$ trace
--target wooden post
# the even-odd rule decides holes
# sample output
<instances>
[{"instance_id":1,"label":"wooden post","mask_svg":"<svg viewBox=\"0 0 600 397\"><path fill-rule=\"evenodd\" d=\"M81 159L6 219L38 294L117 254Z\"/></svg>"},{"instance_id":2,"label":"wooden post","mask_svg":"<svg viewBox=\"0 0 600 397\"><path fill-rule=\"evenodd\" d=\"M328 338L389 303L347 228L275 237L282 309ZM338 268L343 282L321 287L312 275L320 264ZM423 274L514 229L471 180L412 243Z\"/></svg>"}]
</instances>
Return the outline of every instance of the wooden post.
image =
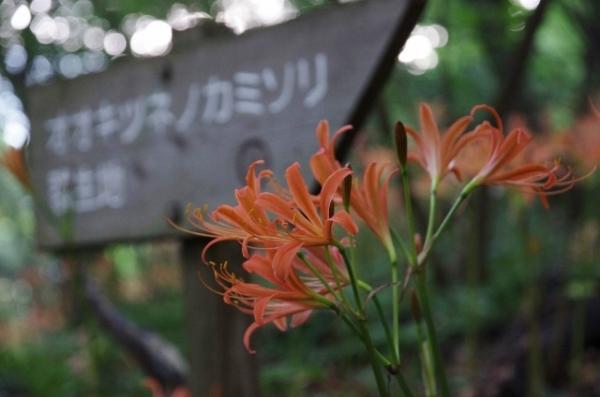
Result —
<instances>
[{"instance_id":1,"label":"wooden post","mask_svg":"<svg viewBox=\"0 0 600 397\"><path fill-rule=\"evenodd\" d=\"M257 377L257 366L256 357L247 352L242 343L243 332L251 320L250 317L225 304L220 296L210 291L201 283L199 276L211 283L214 278L209 268L202 263L201 252L207 241L200 239L188 239L181 242L181 254L186 331L187 339L187 353L190 365L189 382L193 397L254 397L259 396ZM228 260L233 269L243 261L238 247L233 244L222 243L210 249L210 259L215 260Z\"/></svg>"}]
</instances>

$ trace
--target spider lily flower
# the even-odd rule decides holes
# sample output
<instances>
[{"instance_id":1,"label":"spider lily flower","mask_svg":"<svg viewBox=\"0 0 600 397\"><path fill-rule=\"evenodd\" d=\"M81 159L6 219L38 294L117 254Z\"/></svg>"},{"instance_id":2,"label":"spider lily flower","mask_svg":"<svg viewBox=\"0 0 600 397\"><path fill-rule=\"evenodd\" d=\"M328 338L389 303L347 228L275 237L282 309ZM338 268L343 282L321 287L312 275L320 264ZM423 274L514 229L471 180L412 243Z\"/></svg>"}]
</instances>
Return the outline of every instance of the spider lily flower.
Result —
<instances>
[{"instance_id":1,"label":"spider lily flower","mask_svg":"<svg viewBox=\"0 0 600 397\"><path fill-rule=\"evenodd\" d=\"M349 283L342 256L335 247L314 247L305 249L306 261L311 264L311 268L295 255L291 262L291 272L286 279L279 278L274 270L278 267L276 254L272 250L267 250L260 254L253 254L243 265L244 269L262 280L261 284L244 281L228 270L226 262L220 266L212 265L215 279L222 291L216 291L222 294L225 303L233 305L241 311L254 316L254 321L245 331L243 341L246 348L250 353L254 353L250 346L250 339L255 330L272 322L280 331L285 331L290 327L296 327L308 320L313 310L328 308L337 303L332 293L338 291ZM326 259L324 250L329 250L332 265L335 269L331 268Z\"/></svg>"},{"instance_id":2,"label":"spider lily flower","mask_svg":"<svg viewBox=\"0 0 600 397\"><path fill-rule=\"evenodd\" d=\"M354 235L358 232L358 228L349 214L344 209L330 214L335 196L346 177L353 172L347 168L341 168L333 172L324 182L320 194L314 198L310 195L308 188L300 170L300 165L296 162L287 168L285 175L291 199L287 200L280 195L268 192L261 193L255 204L276 215L278 224L291 227L287 232L290 244L312 246L332 244L333 240L332 228L334 224L338 224L350 234Z\"/></svg>"},{"instance_id":3,"label":"spider lily flower","mask_svg":"<svg viewBox=\"0 0 600 397\"><path fill-rule=\"evenodd\" d=\"M534 138L528 132L519 128L514 129L504 136L502 121L494 109L486 105L480 105L473 108L472 112L479 110L485 110L491 113L495 119L497 128L486 122L482 123L475 131L488 137L490 144L490 149L485 162L478 172L465 188L467 192L480 185L501 185L514 186L527 193L535 194L541 199L544 206L548 207L547 196L562 193L572 188L574 184L590 174L575 178L569 170L565 171L558 161L552 167L536 162L529 162L521 156L524 150Z\"/></svg>"},{"instance_id":4,"label":"spider lily flower","mask_svg":"<svg viewBox=\"0 0 600 397\"><path fill-rule=\"evenodd\" d=\"M350 196L350 205L355 212L365 223L380 240L386 249L390 252L394 251L394 247L391 235L388 219L388 208L387 199L390 179L397 170L390 163L372 162L366 168L361 185L355 180Z\"/></svg>"},{"instance_id":5,"label":"spider lily flower","mask_svg":"<svg viewBox=\"0 0 600 397\"><path fill-rule=\"evenodd\" d=\"M275 224L269 219L268 215L261 207L256 205L256 201L261 193L261 181L273 175L270 170L263 170L256 174L256 167L264 162L258 160L249 166L246 177L246 186L236 190L235 195L238 204L236 206L222 205L212 212L208 220L201 209L196 209L191 213L190 221L197 231L183 230L186 232L201 236L214 238L203 250L203 259L207 250L215 244L225 241L238 241L242 243L242 252L245 257L249 256L248 244L257 244L264 241L277 242L283 242L279 237L279 233Z\"/></svg>"},{"instance_id":6,"label":"spider lily flower","mask_svg":"<svg viewBox=\"0 0 600 397\"><path fill-rule=\"evenodd\" d=\"M20 149L13 148L11 147L6 150L3 155L0 159L0 164L2 164L17 180L26 190L31 191L32 188L31 183L27 169L25 165L24 152L22 148Z\"/></svg>"},{"instance_id":7,"label":"spider lily flower","mask_svg":"<svg viewBox=\"0 0 600 397\"><path fill-rule=\"evenodd\" d=\"M387 250L393 250L393 244L388 222L387 199L389 182L396 169L391 167L391 164L373 161L367 165L361 185L357 179L353 178L350 193L350 206L354 211L383 243ZM350 130L350 126L344 127L337 131L330 140L329 127L327 122L322 121L317 128L316 133L320 146L319 150L311 157L311 168L316 180L322 183L332 174L343 167L335 158L334 148L336 139L342 134ZM345 189L339 189L336 194L338 198L342 198Z\"/></svg>"},{"instance_id":8,"label":"spider lily flower","mask_svg":"<svg viewBox=\"0 0 600 397\"><path fill-rule=\"evenodd\" d=\"M600 110L592 103L590 103L592 107L592 113L585 115L577 120L571 130L566 133L563 139L572 160L576 162L583 168L587 169L596 167L600 162Z\"/></svg>"},{"instance_id":9,"label":"spider lily flower","mask_svg":"<svg viewBox=\"0 0 600 397\"><path fill-rule=\"evenodd\" d=\"M318 125L316 131L316 136L320 146L316 153L310 158L310 164L312 172L316 180L321 184L336 170L343 167L335 157L335 142L341 135L351 130L352 127L348 125L337 130L330 140L330 130L328 122L323 120Z\"/></svg>"},{"instance_id":10,"label":"spider lily flower","mask_svg":"<svg viewBox=\"0 0 600 397\"><path fill-rule=\"evenodd\" d=\"M433 115L431 108L426 104L421 104L420 111L421 133L405 126L406 132L412 137L417 147L408 153L408 160L417 162L426 171L430 178L432 185L436 185L449 173L453 173L460 180L462 179L461 174L456 164L455 159L463 148L470 142L478 136L474 131L462 134L466 129L472 120L472 116L464 116L455 121L442 136Z\"/></svg>"}]
</instances>

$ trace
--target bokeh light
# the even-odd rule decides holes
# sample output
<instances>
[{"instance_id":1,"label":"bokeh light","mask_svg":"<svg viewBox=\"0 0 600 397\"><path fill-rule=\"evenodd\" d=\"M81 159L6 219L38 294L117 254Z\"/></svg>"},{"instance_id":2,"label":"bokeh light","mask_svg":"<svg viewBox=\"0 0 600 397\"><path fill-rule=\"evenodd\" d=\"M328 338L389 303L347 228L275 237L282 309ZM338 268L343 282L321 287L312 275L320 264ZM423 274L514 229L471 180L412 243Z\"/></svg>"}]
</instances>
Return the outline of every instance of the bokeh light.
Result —
<instances>
[{"instance_id":1,"label":"bokeh light","mask_svg":"<svg viewBox=\"0 0 600 397\"><path fill-rule=\"evenodd\" d=\"M444 27L438 24L430 25L417 25L413 30L406 42L398 57L398 61L406 65L407 69L411 74L420 75L437 67L439 60L436 49L446 46L448 39L448 32Z\"/></svg>"},{"instance_id":2,"label":"bokeh light","mask_svg":"<svg viewBox=\"0 0 600 397\"><path fill-rule=\"evenodd\" d=\"M6 52L4 61L7 72L14 74L19 73L23 70L26 65L27 59L27 53L25 49L21 44L15 44L8 48Z\"/></svg>"},{"instance_id":3,"label":"bokeh light","mask_svg":"<svg viewBox=\"0 0 600 397\"><path fill-rule=\"evenodd\" d=\"M31 14L29 9L26 4L21 4L23 5L18 6L15 11L11 18L10 22L12 27L17 30L22 30L28 27L31 21Z\"/></svg>"},{"instance_id":4,"label":"bokeh light","mask_svg":"<svg viewBox=\"0 0 600 397\"><path fill-rule=\"evenodd\" d=\"M93 26L86 29L83 38L83 43L88 49L93 50L99 50L103 49L104 45L104 39L105 33L103 29L99 27Z\"/></svg>"},{"instance_id":5,"label":"bokeh light","mask_svg":"<svg viewBox=\"0 0 600 397\"><path fill-rule=\"evenodd\" d=\"M172 36L172 30L170 25L164 21L151 18L142 18L138 21L139 27L133 34L130 40L130 46L133 53L138 56L158 56L166 54L169 50L171 46Z\"/></svg>"},{"instance_id":6,"label":"bokeh light","mask_svg":"<svg viewBox=\"0 0 600 397\"><path fill-rule=\"evenodd\" d=\"M103 44L104 51L108 54L112 56L116 56L122 54L125 50L127 46L127 41L125 37L122 33L115 31L108 31L104 37Z\"/></svg>"},{"instance_id":7,"label":"bokeh light","mask_svg":"<svg viewBox=\"0 0 600 397\"><path fill-rule=\"evenodd\" d=\"M167 16L167 21L172 28L179 31L185 30L195 26L199 24L203 20L210 19L210 15L204 12L196 12L188 10L183 4L175 3L171 8Z\"/></svg>"},{"instance_id":8,"label":"bokeh light","mask_svg":"<svg viewBox=\"0 0 600 397\"><path fill-rule=\"evenodd\" d=\"M33 0L30 5L30 9L32 13L36 14L41 13L47 13L52 7L52 0Z\"/></svg>"},{"instance_id":9,"label":"bokeh light","mask_svg":"<svg viewBox=\"0 0 600 397\"><path fill-rule=\"evenodd\" d=\"M521 7L527 10L532 10L536 9L539 5L540 4L540 0L515 0L516 4Z\"/></svg>"},{"instance_id":10,"label":"bokeh light","mask_svg":"<svg viewBox=\"0 0 600 397\"><path fill-rule=\"evenodd\" d=\"M267 25L271 25L285 21L297 15L297 9L290 3L286 0L219 0L219 7L220 11L217 14L217 21L222 22L237 33L241 33L248 29L259 26Z\"/></svg>"},{"instance_id":11,"label":"bokeh light","mask_svg":"<svg viewBox=\"0 0 600 397\"><path fill-rule=\"evenodd\" d=\"M42 44L49 44L53 42L57 36L57 27L55 22L53 18L46 14L37 14L31 23L31 27L30 28L33 33L38 41Z\"/></svg>"}]
</instances>

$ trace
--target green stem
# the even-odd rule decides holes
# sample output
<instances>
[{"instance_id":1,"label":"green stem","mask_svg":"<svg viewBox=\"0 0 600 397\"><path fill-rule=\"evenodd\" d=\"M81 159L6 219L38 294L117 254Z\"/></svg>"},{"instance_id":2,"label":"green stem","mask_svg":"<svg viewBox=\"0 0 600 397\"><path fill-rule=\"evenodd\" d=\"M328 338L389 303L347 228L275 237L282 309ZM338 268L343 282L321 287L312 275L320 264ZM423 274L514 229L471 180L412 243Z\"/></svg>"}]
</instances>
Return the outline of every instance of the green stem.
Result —
<instances>
[{"instance_id":1,"label":"green stem","mask_svg":"<svg viewBox=\"0 0 600 397\"><path fill-rule=\"evenodd\" d=\"M429 214L425 240L425 246L431 240L435 224L436 202L437 185L437 181L433 180L431 184L429 203Z\"/></svg>"},{"instance_id":2,"label":"green stem","mask_svg":"<svg viewBox=\"0 0 600 397\"><path fill-rule=\"evenodd\" d=\"M399 386L402 392L405 397L414 397L414 395L411 390L408 384L400 371L400 368L397 368L396 371L395 376Z\"/></svg>"},{"instance_id":3,"label":"green stem","mask_svg":"<svg viewBox=\"0 0 600 397\"><path fill-rule=\"evenodd\" d=\"M399 246L402 253L406 259L409 264L412 265L414 261L414 254L407 248L406 244L402 238L392 229L390 229L392 237L392 240L395 245ZM414 244L411 244L411 248L412 246Z\"/></svg>"},{"instance_id":4,"label":"green stem","mask_svg":"<svg viewBox=\"0 0 600 397\"><path fill-rule=\"evenodd\" d=\"M373 294L371 297L375 305L377 313L381 323L382 323L388 344L393 353L393 347L394 347L392 334L380 302L376 294ZM359 287L360 287L370 292L373 290L371 286L359 280ZM399 357L393 354L394 360L394 364L399 364Z\"/></svg>"},{"instance_id":5,"label":"green stem","mask_svg":"<svg viewBox=\"0 0 600 397\"><path fill-rule=\"evenodd\" d=\"M417 255L416 248L414 242L415 232L413 216L412 207L412 203L410 191L410 185L408 177L408 170L405 165L402 169L402 182L403 188L404 204L406 216L407 228L409 241L412 242L409 246L413 247L411 257L408 262L412 265L416 265L416 261Z\"/></svg>"},{"instance_id":6,"label":"green stem","mask_svg":"<svg viewBox=\"0 0 600 397\"><path fill-rule=\"evenodd\" d=\"M337 301L341 301L338 296L335 290L331 286L323 277L321 273L317 270L311 262L307 260L304 254L298 252L297 256L309 269L319 280L327 290Z\"/></svg>"},{"instance_id":7,"label":"green stem","mask_svg":"<svg viewBox=\"0 0 600 397\"><path fill-rule=\"evenodd\" d=\"M341 273L337 266L335 264L331 256L328 245L323 249L325 249L325 255L326 261L329 267L332 272L337 288L339 292L339 296L344 305L348 305L342 286L341 282L341 278L345 278Z\"/></svg>"},{"instance_id":8,"label":"green stem","mask_svg":"<svg viewBox=\"0 0 600 397\"><path fill-rule=\"evenodd\" d=\"M459 195L446 215L438 228L435 232L432 237L432 244L436 240L445 228L450 220L454 214L471 192L463 190Z\"/></svg>"},{"instance_id":9,"label":"green stem","mask_svg":"<svg viewBox=\"0 0 600 397\"><path fill-rule=\"evenodd\" d=\"M426 280L425 268L417 274L417 294L427 330L427 341L428 347L432 354L435 374L440 391L442 397L449 397L449 388L441 356L441 352L429 302Z\"/></svg>"},{"instance_id":10,"label":"green stem","mask_svg":"<svg viewBox=\"0 0 600 397\"><path fill-rule=\"evenodd\" d=\"M415 320L417 328L417 333L419 341L419 348L421 359L421 368L423 380L424 380L425 392L426 397L432 397L436 396L437 392L435 373L433 368L431 351L427 342L427 337L424 329L423 328L423 322L421 318L416 318Z\"/></svg>"},{"instance_id":11,"label":"green stem","mask_svg":"<svg viewBox=\"0 0 600 397\"><path fill-rule=\"evenodd\" d=\"M359 284L355 276L353 264L349 259L344 246L338 242L335 242L336 247L338 248L343 258L346 265L357 307L360 312L360 316L357 320L359 334L363 335L362 339L368 353L371 363L372 368L376 381L380 397L389 397L389 395L380 365L382 356L385 360L384 364L389 363L389 360L385 359L385 357L378 352L374 345L366 323L366 316L362 308L358 286Z\"/></svg>"},{"instance_id":12,"label":"green stem","mask_svg":"<svg viewBox=\"0 0 600 397\"><path fill-rule=\"evenodd\" d=\"M431 252L433 245L440 235L445 229L450 220L461 205L471 192L472 190L463 189L440 224L436 231L429 236L425 241L423 250L420 254L418 260L418 264L421 266L426 262ZM432 224L432 219L431 210L435 211L435 202L432 207L431 201L430 206L429 224Z\"/></svg>"},{"instance_id":13,"label":"green stem","mask_svg":"<svg viewBox=\"0 0 600 397\"><path fill-rule=\"evenodd\" d=\"M393 368L393 372L391 371L396 379L402 392L405 397L414 397L414 395L410 389L399 368L400 360L399 356L393 355L392 363L384 357L379 359L388 367ZM382 307L377 295L372 295L372 299L375 305L378 315L383 326L388 344L393 351L393 341L392 334L387 321ZM373 290L371 286L364 282L359 280L359 286L369 292Z\"/></svg>"},{"instance_id":14,"label":"green stem","mask_svg":"<svg viewBox=\"0 0 600 397\"><path fill-rule=\"evenodd\" d=\"M359 326L359 329L364 336L364 340L363 340L371 361L372 368L376 381L380 396L381 397L389 397L389 394L379 361L379 357L376 350L366 324L366 320L360 318L358 322Z\"/></svg>"},{"instance_id":15,"label":"green stem","mask_svg":"<svg viewBox=\"0 0 600 397\"><path fill-rule=\"evenodd\" d=\"M337 312L355 335L366 345L365 337L352 321L345 314L341 312ZM377 358L382 365L389 366L394 365L386 356L382 354L379 350L375 349L375 354Z\"/></svg>"},{"instance_id":16,"label":"green stem","mask_svg":"<svg viewBox=\"0 0 600 397\"><path fill-rule=\"evenodd\" d=\"M328 247L324 247L326 261L334 277L335 282L338 287L338 290L341 283L340 279L345 277L341 274L341 273L338 267L335 265Z\"/></svg>"},{"instance_id":17,"label":"green stem","mask_svg":"<svg viewBox=\"0 0 600 397\"><path fill-rule=\"evenodd\" d=\"M353 267L352 263L349 259L344 246L338 242L333 243L339 250L344 260L348 273L356 304L360 311L361 305L362 307L358 288L358 284Z\"/></svg>"},{"instance_id":18,"label":"green stem","mask_svg":"<svg viewBox=\"0 0 600 397\"><path fill-rule=\"evenodd\" d=\"M398 261L395 252L392 251L388 254L390 255L391 269L392 295L392 345L394 357L399 361L400 354L399 351L399 323L400 285L398 274Z\"/></svg>"}]
</instances>

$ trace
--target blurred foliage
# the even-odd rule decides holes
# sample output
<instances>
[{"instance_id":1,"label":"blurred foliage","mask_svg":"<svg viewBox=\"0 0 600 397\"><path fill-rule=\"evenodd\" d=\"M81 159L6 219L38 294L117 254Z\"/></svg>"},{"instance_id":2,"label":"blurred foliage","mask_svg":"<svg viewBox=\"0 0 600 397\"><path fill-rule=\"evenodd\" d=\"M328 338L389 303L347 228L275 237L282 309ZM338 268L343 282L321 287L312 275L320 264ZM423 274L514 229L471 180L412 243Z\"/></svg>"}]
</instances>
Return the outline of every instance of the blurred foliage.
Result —
<instances>
[{"instance_id":1,"label":"blurred foliage","mask_svg":"<svg viewBox=\"0 0 600 397\"><path fill-rule=\"evenodd\" d=\"M436 292L434 305L444 339L462 340L473 326L485 331L501 328L524 312L524 294L544 276L562 279L565 297L579 301L599 291L598 232L600 185L597 175L568 195L551 200L552 210L545 211L535 202L523 221L523 199L505 192L491 191L492 212L489 263L484 267L485 278L476 283L466 283L471 242L464 237L477 215L473 207L464 212L436 253L434 276L442 287ZM4 170L0 170L0 363L0 392L21 391L28 396L121 396L142 395L140 371L93 323L72 327L65 325L60 294L64 287L65 271L56 259L36 254L31 199ZM442 24L450 34L447 46L437 49L438 67L419 75L410 74L405 65L398 63L367 126L366 145L390 145L390 131L386 130L396 118L416 126L417 104L424 100L434 104L447 122L454 119L478 103L495 103L514 60L513 56L532 14L512 1L431 0L420 24ZM588 112L588 97L597 95L600 88L600 24L600 2L580 0L553 0L536 35L524 79L511 101L510 109L523 114L533 130L559 131L572 125L577 118ZM305 326L283 335L275 330L260 331L256 343L262 364L261 385L265 395L298 396L369 396L370 376L359 347L329 313L320 313ZM110 295L127 316L143 326L156 331L186 351L182 328L183 317L177 258L169 244L148 244L140 246L122 245L107 248L102 259L91 269L103 282ZM165 19L173 3L162 0L98 0L91 2L93 13L81 16L91 26L120 30L127 15L135 14ZM35 56L46 56L55 70L61 58L69 53L60 45L40 44L29 29L0 37L0 59L4 60L8 49L15 44L24 45L28 61L18 73L8 73L2 61L2 75L10 80L21 99ZM372 273L376 281L385 259L375 240L365 235L359 254L360 271ZM408 324L402 331L406 362L413 364L416 335L407 311L402 313ZM181 5L216 16L219 8L213 1L180 1ZM297 0L291 2L302 13L335 1ZM52 11L58 14L83 1L60 1ZM53 311L55 317L40 325L34 313ZM527 252L531 245L539 246L536 268ZM383 343L383 330L375 331L376 342ZM25 336L15 336L24 329L31 329ZM587 249L576 245L588 241ZM466 371L457 374L468 380ZM10 15L1 14L5 24ZM77 53L89 53L83 46Z\"/></svg>"}]
</instances>

